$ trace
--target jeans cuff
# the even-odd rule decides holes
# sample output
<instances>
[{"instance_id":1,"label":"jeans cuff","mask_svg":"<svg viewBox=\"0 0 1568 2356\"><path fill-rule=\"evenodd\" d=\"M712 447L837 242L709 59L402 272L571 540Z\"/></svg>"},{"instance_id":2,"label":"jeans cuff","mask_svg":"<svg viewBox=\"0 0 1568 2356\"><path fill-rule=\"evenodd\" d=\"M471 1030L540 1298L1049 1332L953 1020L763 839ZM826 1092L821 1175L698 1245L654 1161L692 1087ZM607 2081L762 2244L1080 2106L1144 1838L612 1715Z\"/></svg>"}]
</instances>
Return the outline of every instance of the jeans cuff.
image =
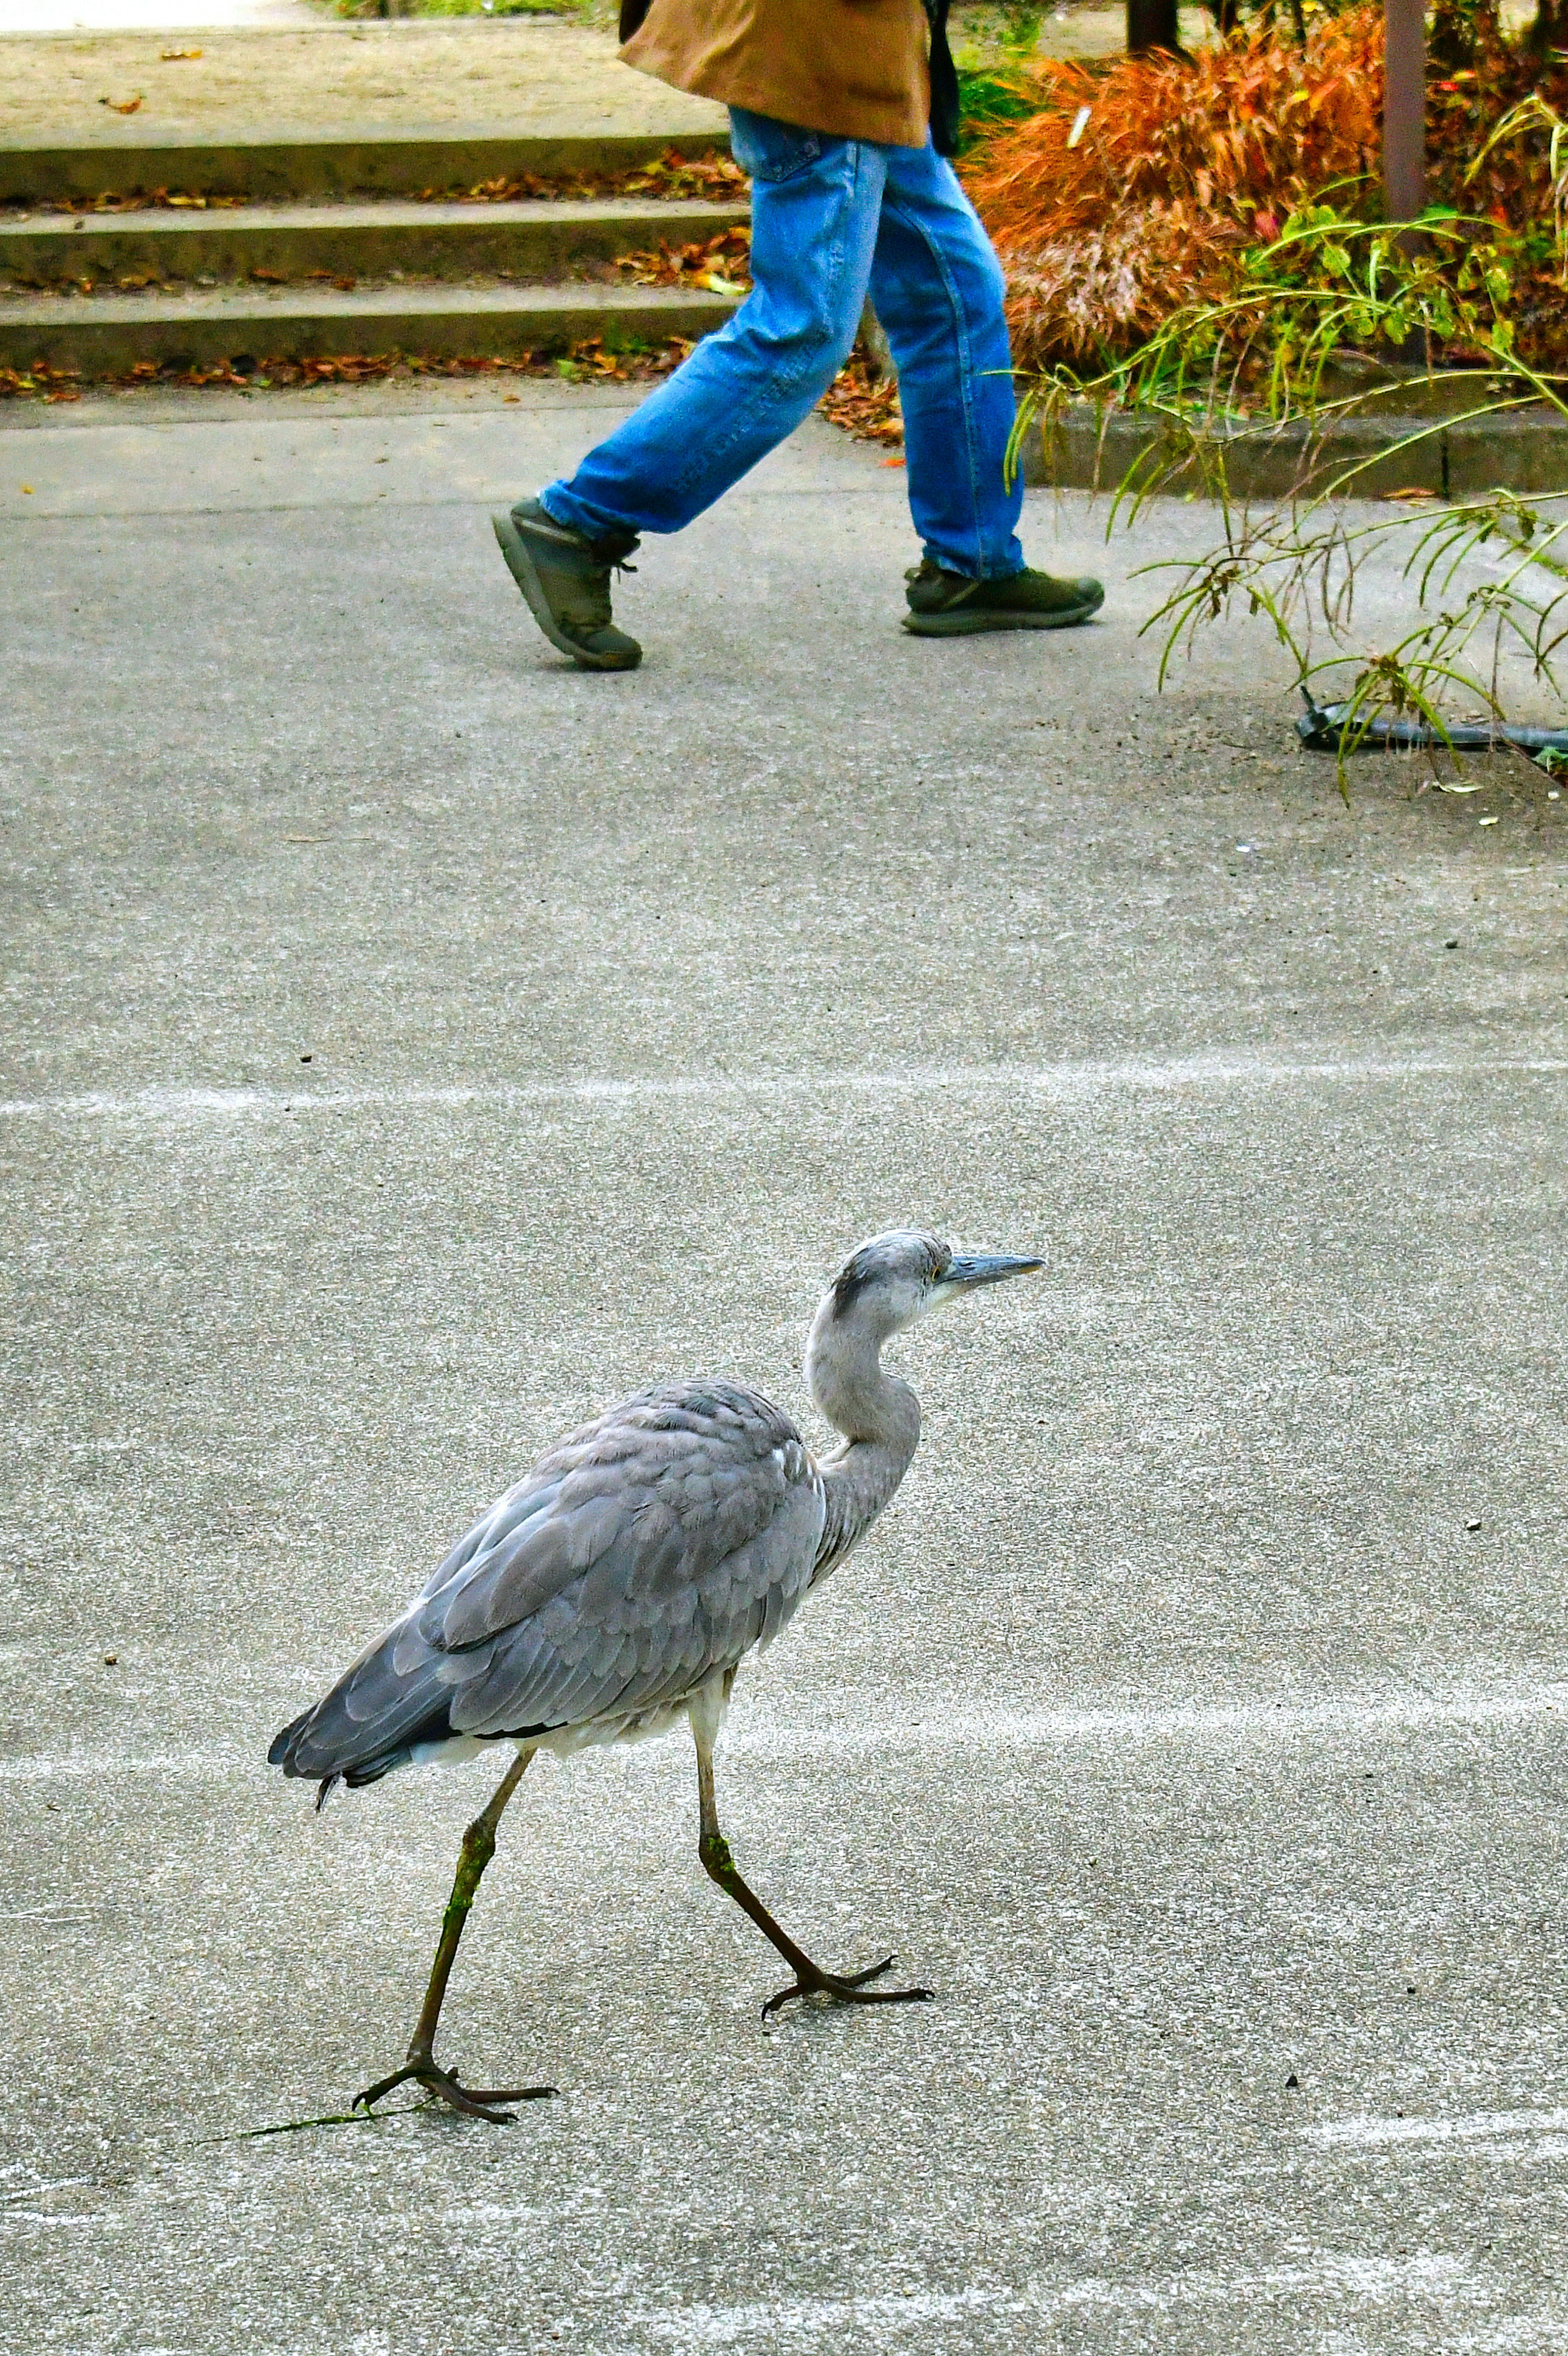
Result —
<instances>
[{"instance_id":1,"label":"jeans cuff","mask_svg":"<svg viewBox=\"0 0 1568 2356\"><path fill-rule=\"evenodd\" d=\"M538 494L539 505L554 521L595 544L606 541L627 541L635 545L642 528L624 519L615 517L578 498L564 479L550 484Z\"/></svg>"},{"instance_id":2,"label":"jeans cuff","mask_svg":"<svg viewBox=\"0 0 1568 2356\"><path fill-rule=\"evenodd\" d=\"M1002 558L989 563L977 563L970 557L960 564L929 543L923 543L923 557L944 571L965 579L987 581L1010 579L1028 569L1027 560L1019 552L1010 552Z\"/></svg>"}]
</instances>

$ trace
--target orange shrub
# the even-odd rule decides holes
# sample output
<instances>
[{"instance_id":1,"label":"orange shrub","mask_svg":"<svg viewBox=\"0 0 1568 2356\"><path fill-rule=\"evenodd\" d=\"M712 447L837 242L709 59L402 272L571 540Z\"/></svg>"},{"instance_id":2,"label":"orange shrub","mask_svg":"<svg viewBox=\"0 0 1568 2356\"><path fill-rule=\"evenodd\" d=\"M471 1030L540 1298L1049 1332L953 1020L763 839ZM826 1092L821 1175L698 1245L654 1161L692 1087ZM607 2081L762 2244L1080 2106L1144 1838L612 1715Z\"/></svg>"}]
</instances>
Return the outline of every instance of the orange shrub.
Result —
<instances>
[{"instance_id":1,"label":"orange shrub","mask_svg":"<svg viewBox=\"0 0 1568 2356\"><path fill-rule=\"evenodd\" d=\"M1191 63L1158 54L1118 58L1106 69L1063 61L1036 69L1041 112L996 133L967 157L962 175L1008 272L1015 360L1024 368L1126 351L1184 302L1222 297L1243 249L1269 237L1291 206L1337 182L1369 179L1379 171L1383 79L1381 8L1372 6L1317 21L1304 48L1261 29L1251 38L1200 51ZM1069 145L1075 120L1085 107L1090 114L1076 145ZM1349 189L1339 201L1357 209Z\"/></svg>"}]
</instances>

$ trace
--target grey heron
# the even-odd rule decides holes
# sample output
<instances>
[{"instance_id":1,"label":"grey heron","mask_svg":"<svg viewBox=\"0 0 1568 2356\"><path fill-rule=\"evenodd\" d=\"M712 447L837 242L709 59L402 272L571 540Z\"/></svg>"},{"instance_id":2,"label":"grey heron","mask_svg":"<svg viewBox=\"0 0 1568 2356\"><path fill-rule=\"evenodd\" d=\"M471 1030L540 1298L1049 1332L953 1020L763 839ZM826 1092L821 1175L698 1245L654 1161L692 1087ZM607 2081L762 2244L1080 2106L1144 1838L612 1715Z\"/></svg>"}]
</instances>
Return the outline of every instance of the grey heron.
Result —
<instances>
[{"instance_id":1,"label":"grey heron","mask_svg":"<svg viewBox=\"0 0 1568 2356\"><path fill-rule=\"evenodd\" d=\"M677 1382L649 1387L561 1440L460 1539L401 1616L369 1644L326 1695L278 1734L268 1756L286 1775L317 1780L319 1808L337 1783L361 1787L406 1764L471 1756L486 1743L510 1744L516 1753L491 1801L466 1831L426 1994L403 2063L355 2098L368 2109L398 2084L413 2079L461 2114L504 2122L507 2105L550 2088L470 2089L433 2059L438 2018L466 1918L495 1846L499 1819L534 1755L659 1733L685 1716L697 1749L700 1863L777 1949L795 1976L763 2006L764 2018L793 1998L816 1995L850 2005L921 2001L930 1990L878 1987L893 1959L846 1976L819 1967L784 1931L741 1876L718 1820L712 1754L739 1663L782 1631L808 1593L854 1548L897 1489L918 1444L921 1411L912 1388L881 1365L882 1345L939 1302L1044 1266L1035 1257L956 1255L935 1235L899 1229L859 1244L833 1278L812 1323L805 1355L806 1387L842 1444L817 1458L787 1415L757 1390L726 1380Z\"/></svg>"}]
</instances>

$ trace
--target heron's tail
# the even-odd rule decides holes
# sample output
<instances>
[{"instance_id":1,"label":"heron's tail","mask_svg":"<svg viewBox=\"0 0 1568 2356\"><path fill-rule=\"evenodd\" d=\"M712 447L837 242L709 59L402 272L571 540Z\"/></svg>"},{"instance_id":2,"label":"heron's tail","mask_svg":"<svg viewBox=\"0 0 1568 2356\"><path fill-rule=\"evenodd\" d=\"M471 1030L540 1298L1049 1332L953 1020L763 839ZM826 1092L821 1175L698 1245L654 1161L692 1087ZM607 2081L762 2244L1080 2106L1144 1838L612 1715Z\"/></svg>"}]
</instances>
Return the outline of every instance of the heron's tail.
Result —
<instances>
[{"instance_id":1,"label":"heron's tail","mask_svg":"<svg viewBox=\"0 0 1568 2356\"><path fill-rule=\"evenodd\" d=\"M322 1786L318 1806L339 1780L356 1789L439 1749L454 1737L450 1716L451 1685L439 1675L441 1657L424 1644L405 1620L369 1645L325 1697L283 1728L270 1745L267 1760L289 1776L318 1780Z\"/></svg>"}]
</instances>

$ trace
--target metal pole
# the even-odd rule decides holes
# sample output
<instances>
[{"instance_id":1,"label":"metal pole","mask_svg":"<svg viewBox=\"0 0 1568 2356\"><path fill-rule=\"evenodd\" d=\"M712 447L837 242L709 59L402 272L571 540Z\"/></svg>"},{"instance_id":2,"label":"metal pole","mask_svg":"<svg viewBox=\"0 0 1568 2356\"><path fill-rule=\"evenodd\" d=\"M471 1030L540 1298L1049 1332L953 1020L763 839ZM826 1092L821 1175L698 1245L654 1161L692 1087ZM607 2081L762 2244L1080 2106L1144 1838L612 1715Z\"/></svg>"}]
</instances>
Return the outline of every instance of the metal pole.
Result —
<instances>
[{"instance_id":1,"label":"metal pole","mask_svg":"<svg viewBox=\"0 0 1568 2356\"><path fill-rule=\"evenodd\" d=\"M1395 222L1410 221L1424 209L1425 202L1424 138L1425 59L1425 0L1385 0L1385 99L1383 119L1383 190L1386 219Z\"/></svg>"},{"instance_id":2,"label":"metal pole","mask_svg":"<svg viewBox=\"0 0 1568 2356\"><path fill-rule=\"evenodd\" d=\"M1178 0L1126 0L1126 48L1129 54L1139 54L1159 49L1179 54Z\"/></svg>"}]
</instances>

